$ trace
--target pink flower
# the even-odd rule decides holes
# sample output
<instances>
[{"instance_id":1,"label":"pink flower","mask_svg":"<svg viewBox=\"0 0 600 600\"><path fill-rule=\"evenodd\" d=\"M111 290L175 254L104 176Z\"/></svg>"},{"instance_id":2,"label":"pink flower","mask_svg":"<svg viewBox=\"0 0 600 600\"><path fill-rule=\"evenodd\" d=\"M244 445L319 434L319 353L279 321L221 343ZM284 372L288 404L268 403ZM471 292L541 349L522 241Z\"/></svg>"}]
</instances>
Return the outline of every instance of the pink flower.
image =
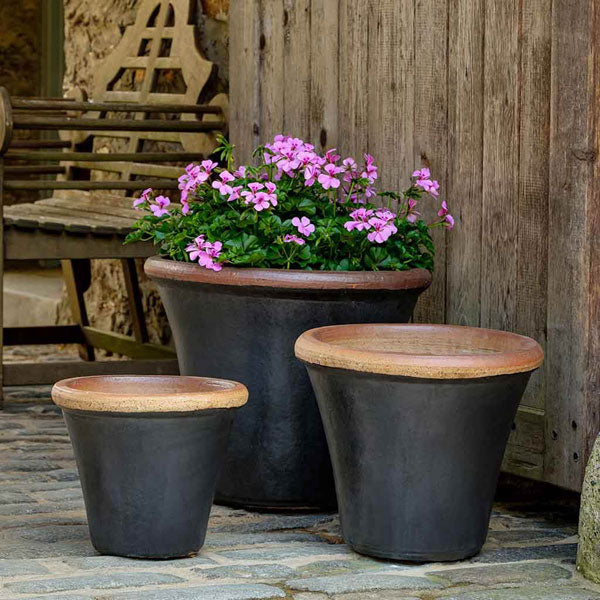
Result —
<instances>
[{"instance_id":1,"label":"pink flower","mask_svg":"<svg viewBox=\"0 0 600 600\"><path fill-rule=\"evenodd\" d=\"M194 241L188 245L185 249L186 252L188 252L190 260L195 261L198 257L202 249L205 239L203 235L199 235L201 236L196 237Z\"/></svg>"},{"instance_id":2,"label":"pink flower","mask_svg":"<svg viewBox=\"0 0 600 600\"><path fill-rule=\"evenodd\" d=\"M336 148L335 148L328 150L325 154L326 161L332 164L336 162L341 158L340 155L336 154Z\"/></svg>"},{"instance_id":3,"label":"pink flower","mask_svg":"<svg viewBox=\"0 0 600 600\"><path fill-rule=\"evenodd\" d=\"M412 173L412 177L414 178L421 179L429 179L430 177L430 170L425 167L420 170L416 170Z\"/></svg>"},{"instance_id":4,"label":"pink flower","mask_svg":"<svg viewBox=\"0 0 600 600\"><path fill-rule=\"evenodd\" d=\"M246 190L240 193L245 199L245 204L249 204L254 202L257 191L264 189L264 185L260 183L256 182L252 182L248 184L249 191Z\"/></svg>"},{"instance_id":5,"label":"pink flower","mask_svg":"<svg viewBox=\"0 0 600 600\"><path fill-rule=\"evenodd\" d=\"M189 195L195 191L197 187L207 181L210 176L210 172L207 172L203 167L190 163L185 169L186 172L177 179L179 183L178 187L181 191L181 201L186 206ZM207 163L214 164L210 161L204 161L203 165Z\"/></svg>"},{"instance_id":6,"label":"pink flower","mask_svg":"<svg viewBox=\"0 0 600 600\"><path fill-rule=\"evenodd\" d=\"M269 194L262 192L258 192L254 197L252 201L254 204L254 209L259 212L270 207Z\"/></svg>"},{"instance_id":7,"label":"pink flower","mask_svg":"<svg viewBox=\"0 0 600 600\"><path fill-rule=\"evenodd\" d=\"M276 190L276 186L274 183L270 182L266 182L265 184L265 188L266 188L269 194L273 194Z\"/></svg>"},{"instance_id":8,"label":"pink flower","mask_svg":"<svg viewBox=\"0 0 600 600\"><path fill-rule=\"evenodd\" d=\"M297 228L299 233L307 237L313 232L315 231L315 226L311 222L305 215L300 218L295 216L292 220L292 224Z\"/></svg>"},{"instance_id":9,"label":"pink flower","mask_svg":"<svg viewBox=\"0 0 600 600\"><path fill-rule=\"evenodd\" d=\"M357 165L354 159L350 157L348 157L344 159L342 163L345 171L349 171L352 172L357 171Z\"/></svg>"},{"instance_id":10,"label":"pink flower","mask_svg":"<svg viewBox=\"0 0 600 600\"><path fill-rule=\"evenodd\" d=\"M375 213L376 217L383 220L388 221L394 220L396 218L396 214L386 209L378 209Z\"/></svg>"},{"instance_id":11,"label":"pink flower","mask_svg":"<svg viewBox=\"0 0 600 600\"><path fill-rule=\"evenodd\" d=\"M233 187L231 192L227 200L229 202L231 202L235 200L240 199L240 190L242 189L242 185Z\"/></svg>"},{"instance_id":12,"label":"pink flower","mask_svg":"<svg viewBox=\"0 0 600 600\"><path fill-rule=\"evenodd\" d=\"M274 192L276 191L276 185L271 182L266 182L264 185L257 182L253 182L248 185L250 191L241 192L241 196L245 196L245 204L254 204L254 209L259 212L272 206L278 206L277 196ZM265 189L268 191L261 191Z\"/></svg>"},{"instance_id":13,"label":"pink flower","mask_svg":"<svg viewBox=\"0 0 600 600\"><path fill-rule=\"evenodd\" d=\"M284 242L289 243L293 242L299 245L301 245L305 244L305 240L295 235L289 234L284 236Z\"/></svg>"},{"instance_id":14,"label":"pink flower","mask_svg":"<svg viewBox=\"0 0 600 600\"><path fill-rule=\"evenodd\" d=\"M371 184L377 179L378 175L378 167L374 163L374 159L372 155L366 154L364 155L365 161L365 169L361 176L368 179Z\"/></svg>"},{"instance_id":15,"label":"pink flower","mask_svg":"<svg viewBox=\"0 0 600 600\"><path fill-rule=\"evenodd\" d=\"M222 243L218 241L213 243L206 241L203 235L200 235L190 244L184 249L188 252L190 260L195 261L197 260L200 265L210 270L219 271L222 269L222 265L214 260L219 257L222 247Z\"/></svg>"},{"instance_id":16,"label":"pink flower","mask_svg":"<svg viewBox=\"0 0 600 600\"><path fill-rule=\"evenodd\" d=\"M157 196L154 201L154 204L150 204L150 209L155 217L161 217L169 214L169 210L167 208L170 204L170 198L163 196Z\"/></svg>"},{"instance_id":17,"label":"pink flower","mask_svg":"<svg viewBox=\"0 0 600 600\"><path fill-rule=\"evenodd\" d=\"M226 170L219 175L220 181L215 181L212 183L212 187L218 190L221 195L229 195L233 193L233 188L227 183L234 181L235 177Z\"/></svg>"},{"instance_id":18,"label":"pink flower","mask_svg":"<svg viewBox=\"0 0 600 600\"><path fill-rule=\"evenodd\" d=\"M421 213L416 210L417 202L415 199L409 198L407 204L407 212L406 217L407 221L411 223L415 223L420 215Z\"/></svg>"},{"instance_id":19,"label":"pink flower","mask_svg":"<svg viewBox=\"0 0 600 600\"><path fill-rule=\"evenodd\" d=\"M365 190L364 191L366 200L374 196L376 196L376 192L374 188L371 186L366 186Z\"/></svg>"},{"instance_id":20,"label":"pink flower","mask_svg":"<svg viewBox=\"0 0 600 600\"><path fill-rule=\"evenodd\" d=\"M206 241L203 245L203 252L200 253L198 260L199 264L210 270L219 271L222 269L222 265L214 260L219 257L222 247L222 243L218 241L212 243Z\"/></svg>"},{"instance_id":21,"label":"pink flower","mask_svg":"<svg viewBox=\"0 0 600 600\"><path fill-rule=\"evenodd\" d=\"M349 231L351 231L355 229L359 231L366 230L370 229L372 225L370 224L369 219L374 213L374 211L370 209L368 210L364 208L360 208L350 213L350 216L353 220L344 223L344 227Z\"/></svg>"},{"instance_id":22,"label":"pink flower","mask_svg":"<svg viewBox=\"0 0 600 600\"><path fill-rule=\"evenodd\" d=\"M204 170L206 173L210 174L212 170L214 170L217 166L218 168L218 163L214 162L210 160L205 160L201 162L201 166Z\"/></svg>"},{"instance_id":23,"label":"pink flower","mask_svg":"<svg viewBox=\"0 0 600 600\"><path fill-rule=\"evenodd\" d=\"M139 198L136 198L133 202L133 208L139 211L139 207L149 201L149 197L152 193L153 192L152 188L146 188L142 193Z\"/></svg>"},{"instance_id":24,"label":"pink flower","mask_svg":"<svg viewBox=\"0 0 600 600\"><path fill-rule=\"evenodd\" d=\"M439 184L437 180L419 180L414 184L423 189L432 196L436 197L439 196Z\"/></svg>"},{"instance_id":25,"label":"pink flower","mask_svg":"<svg viewBox=\"0 0 600 600\"><path fill-rule=\"evenodd\" d=\"M340 172L340 168L332 164L327 164L324 168L325 172L320 174L318 177L318 181L322 186L326 190L330 188L337 189L340 185L340 181L334 176Z\"/></svg>"},{"instance_id":26,"label":"pink flower","mask_svg":"<svg viewBox=\"0 0 600 600\"><path fill-rule=\"evenodd\" d=\"M379 243L384 243L393 234L397 232L397 228L392 221L387 221L373 216L368 222L372 226L372 230L367 235L368 241Z\"/></svg>"},{"instance_id":27,"label":"pink flower","mask_svg":"<svg viewBox=\"0 0 600 600\"><path fill-rule=\"evenodd\" d=\"M430 179L430 170L425 167L420 170L415 170L412 175L413 177L417 179L414 184L415 186L419 187L431 195L435 197L439 196L439 185L438 181Z\"/></svg>"},{"instance_id":28,"label":"pink flower","mask_svg":"<svg viewBox=\"0 0 600 600\"><path fill-rule=\"evenodd\" d=\"M305 185L309 187L313 185L317 179L319 174L319 170L317 166L313 165L307 165L304 171Z\"/></svg>"},{"instance_id":29,"label":"pink flower","mask_svg":"<svg viewBox=\"0 0 600 600\"><path fill-rule=\"evenodd\" d=\"M449 229L453 229L455 222L453 216L449 213L449 209L445 200L441 204L441 208L438 212L438 217L443 217L442 222L444 222Z\"/></svg>"},{"instance_id":30,"label":"pink flower","mask_svg":"<svg viewBox=\"0 0 600 600\"><path fill-rule=\"evenodd\" d=\"M244 178L246 175L246 167L244 166L240 166L233 174L235 178Z\"/></svg>"}]
</instances>

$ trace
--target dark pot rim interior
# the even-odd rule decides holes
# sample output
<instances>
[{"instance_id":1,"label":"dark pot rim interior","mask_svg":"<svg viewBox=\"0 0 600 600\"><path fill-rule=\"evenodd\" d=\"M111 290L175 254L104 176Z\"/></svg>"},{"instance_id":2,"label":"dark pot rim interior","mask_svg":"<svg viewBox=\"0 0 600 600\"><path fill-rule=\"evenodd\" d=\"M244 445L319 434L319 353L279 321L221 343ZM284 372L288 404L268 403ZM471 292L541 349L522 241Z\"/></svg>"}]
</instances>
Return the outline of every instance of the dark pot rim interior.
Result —
<instances>
[{"instance_id":1,"label":"dark pot rim interior","mask_svg":"<svg viewBox=\"0 0 600 600\"><path fill-rule=\"evenodd\" d=\"M99 375L64 379L53 385L52 394L53 401L62 408L95 412L148 413L157 412L187 412L223 408L235 408L246 404L248 392L245 386L240 383L223 379L187 376L161 375Z\"/></svg>"},{"instance_id":2,"label":"dark pot rim interior","mask_svg":"<svg viewBox=\"0 0 600 600\"><path fill-rule=\"evenodd\" d=\"M428 270L419 268L402 271L321 271L224 267L220 272L205 269L197 264L170 260L157 256L147 258L144 267L145 274L154 279L165 279L234 286L247 286L295 289L321 289L325 290L342 289L365 290L395 290L426 289L431 283L432 275Z\"/></svg>"},{"instance_id":3,"label":"dark pot rim interior","mask_svg":"<svg viewBox=\"0 0 600 600\"><path fill-rule=\"evenodd\" d=\"M386 375L433 379L470 379L533 371L543 362L543 350L533 339L509 332L463 326L412 324L357 324L322 327L310 330L300 335L295 346L296 356L306 363L335 368Z\"/></svg>"}]
</instances>

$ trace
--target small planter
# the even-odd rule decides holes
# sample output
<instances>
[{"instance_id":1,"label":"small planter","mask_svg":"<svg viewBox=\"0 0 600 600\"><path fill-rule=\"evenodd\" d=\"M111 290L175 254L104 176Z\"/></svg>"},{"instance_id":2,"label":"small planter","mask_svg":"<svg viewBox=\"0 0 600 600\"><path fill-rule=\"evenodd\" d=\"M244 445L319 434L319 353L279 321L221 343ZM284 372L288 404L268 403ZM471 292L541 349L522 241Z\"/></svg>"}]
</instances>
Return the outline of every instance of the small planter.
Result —
<instances>
[{"instance_id":1,"label":"small planter","mask_svg":"<svg viewBox=\"0 0 600 600\"><path fill-rule=\"evenodd\" d=\"M167 376L129 377L99 376L63 380L55 385L52 391L53 400L62 408L73 446L82 485L92 543L98 552L132 557L161 558L189 556L198 552L204 541L219 466L224 455L235 409L246 402L247 390L240 384L225 380Z\"/></svg>"},{"instance_id":2,"label":"small planter","mask_svg":"<svg viewBox=\"0 0 600 600\"><path fill-rule=\"evenodd\" d=\"M320 328L304 333L296 343L296 355L306 363L321 412L334 470L343 534L348 544L358 552L378 557L412 561L457 560L476 554L484 543L500 467L511 425L531 373L543 362L543 352L537 342L517 334L465 327L426 325L351 325Z\"/></svg>"},{"instance_id":3,"label":"small planter","mask_svg":"<svg viewBox=\"0 0 600 600\"><path fill-rule=\"evenodd\" d=\"M294 356L294 343L302 332L317 326L356 322L407 322L420 295L431 283L431 274L425 270L374 272L339 272L236 268L225 267L221 272L210 271L196 264L176 262L156 257L145 262L145 273L157 283L172 328L182 374L232 378L248 386L251 400L236 416L224 466L217 487L216 502L253 509L333 509L336 503L333 475L321 419L306 371Z\"/></svg>"}]
</instances>

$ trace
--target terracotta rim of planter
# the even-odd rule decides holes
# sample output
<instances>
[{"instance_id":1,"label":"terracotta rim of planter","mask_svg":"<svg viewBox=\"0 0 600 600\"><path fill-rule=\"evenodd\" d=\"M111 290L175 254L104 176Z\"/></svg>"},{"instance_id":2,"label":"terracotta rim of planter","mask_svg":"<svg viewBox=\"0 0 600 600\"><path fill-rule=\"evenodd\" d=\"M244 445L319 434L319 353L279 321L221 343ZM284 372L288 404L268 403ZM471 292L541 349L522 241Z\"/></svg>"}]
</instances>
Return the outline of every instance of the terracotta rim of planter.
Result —
<instances>
[{"instance_id":1,"label":"terracotta rim of planter","mask_svg":"<svg viewBox=\"0 0 600 600\"><path fill-rule=\"evenodd\" d=\"M432 275L428 270L419 268L402 271L326 271L292 270L264 268L243 268L225 267L219 272L212 271L193 263L174 261L156 256L146 260L144 267L145 273L152 278L234 286L246 286L297 289L321 289L325 290L340 289L374 290L378 289L393 290L423 289L431 285Z\"/></svg>"},{"instance_id":2,"label":"terracotta rim of planter","mask_svg":"<svg viewBox=\"0 0 600 600\"><path fill-rule=\"evenodd\" d=\"M409 324L362 324L321 327L307 331L298 338L295 347L296 356L304 362L329 367L379 374L420 378L449 379L477 378L532 371L541 365L544 356L542 348L531 338L508 332L461 326Z\"/></svg>"},{"instance_id":3,"label":"terracotta rim of planter","mask_svg":"<svg viewBox=\"0 0 600 600\"><path fill-rule=\"evenodd\" d=\"M141 412L190 412L210 409L235 408L243 405L247 402L248 392L245 386L233 381L200 377L159 375L151 376L93 376L64 379L55 384L52 390L52 400L62 408L98 412L136 413Z\"/></svg>"}]
</instances>

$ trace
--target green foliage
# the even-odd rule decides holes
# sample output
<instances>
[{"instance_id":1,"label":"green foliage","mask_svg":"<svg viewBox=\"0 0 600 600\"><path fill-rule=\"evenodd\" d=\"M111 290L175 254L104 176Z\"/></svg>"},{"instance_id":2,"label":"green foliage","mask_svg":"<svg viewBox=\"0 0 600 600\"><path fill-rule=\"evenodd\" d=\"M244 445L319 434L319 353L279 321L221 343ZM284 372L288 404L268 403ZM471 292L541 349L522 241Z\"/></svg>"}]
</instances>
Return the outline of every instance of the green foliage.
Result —
<instances>
[{"instance_id":1,"label":"green foliage","mask_svg":"<svg viewBox=\"0 0 600 600\"><path fill-rule=\"evenodd\" d=\"M184 207L189 203L189 212L183 215L181 205L170 204L168 214L158 217L151 212L153 200L149 194L142 205L148 212L136 223L126 242L153 241L159 254L177 261L190 261L188 247L199 235L208 242L222 242L222 247L214 261L237 267L248 267L345 271L366 270L405 270L417 267L433 270L434 247L429 227L443 225L442 220L430 225L411 216L409 199L421 199L424 191L414 184L405 193L379 192L374 198L375 202L355 204L351 200L353 191L365 190L374 181L357 176L344 187L344 183L336 190L326 189L318 182L307 186L301 169L276 179L274 165L264 163L257 167L246 167L245 173L236 172L235 179L226 183L238 193L247 192L249 183L271 181L276 185L276 204L259 211L252 202L245 203L244 196L229 201L230 194L224 194L210 185L214 181L220 181L219 174L231 172L233 147L222 137L216 154L228 169L213 168L206 182L195 182L190 166L182 185L192 191ZM360 208L370 211L373 219L382 206L395 212L390 222L396 231L382 242L369 240L368 235L374 228L348 230L344 225L351 220L350 213ZM315 230L308 235L301 235L291 221L296 217L307 217ZM286 236L294 236L304 244L286 240ZM258 148L258 155L263 156L266 148Z\"/></svg>"}]
</instances>

